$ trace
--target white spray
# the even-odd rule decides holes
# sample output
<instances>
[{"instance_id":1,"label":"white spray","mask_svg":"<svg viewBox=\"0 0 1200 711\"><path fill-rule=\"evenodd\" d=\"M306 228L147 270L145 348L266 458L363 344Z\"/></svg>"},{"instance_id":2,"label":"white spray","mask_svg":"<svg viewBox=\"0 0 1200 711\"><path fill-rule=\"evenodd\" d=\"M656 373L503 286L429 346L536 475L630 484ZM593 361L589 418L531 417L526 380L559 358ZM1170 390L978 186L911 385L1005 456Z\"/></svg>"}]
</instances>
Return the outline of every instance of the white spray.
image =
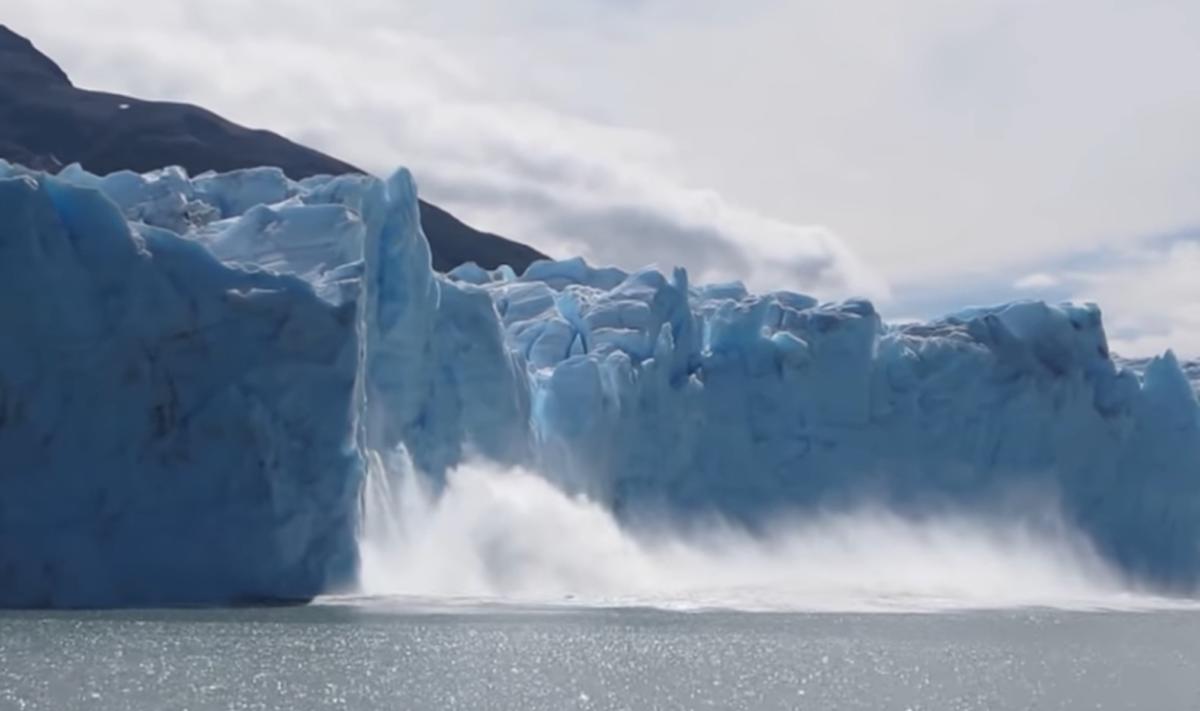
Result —
<instances>
[{"instance_id":1,"label":"white spray","mask_svg":"<svg viewBox=\"0 0 1200 711\"><path fill-rule=\"evenodd\" d=\"M761 610L926 610L1010 607L1038 605L1077 608L1138 608L1163 602L1131 592L1082 538L1063 528L994 523L956 514L917 522L877 508L783 520L756 536L717 520L680 530L635 531L621 525L606 508L583 498L571 497L537 474L475 462L450 473L444 490L435 495L402 455L388 462L373 458L361 545L361 587L366 596L442 602L507 602L529 604L646 605L682 608L720 607Z\"/></svg>"}]
</instances>

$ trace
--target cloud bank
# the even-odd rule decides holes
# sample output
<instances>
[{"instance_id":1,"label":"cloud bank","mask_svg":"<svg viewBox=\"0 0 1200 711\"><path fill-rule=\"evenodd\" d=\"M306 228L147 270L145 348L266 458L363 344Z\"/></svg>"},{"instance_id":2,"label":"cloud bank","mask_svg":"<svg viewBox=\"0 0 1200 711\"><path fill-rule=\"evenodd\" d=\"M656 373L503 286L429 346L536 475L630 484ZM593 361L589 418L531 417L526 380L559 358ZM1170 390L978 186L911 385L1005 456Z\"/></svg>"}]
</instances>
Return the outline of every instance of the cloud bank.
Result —
<instances>
[{"instance_id":1,"label":"cloud bank","mask_svg":"<svg viewBox=\"0 0 1200 711\"><path fill-rule=\"evenodd\" d=\"M1190 354L1193 295L1172 276L1188 252L1141 244L1137 236L1200 225L1200 143L1194 139L1200 106L1188 69L1200 65L1200 4L1186 0L1143 2L992 0L868 3L692 0L582 0L572 3L344 0L335 4L287 0L156 1L10 0L4 20L52 53L80 84L201 103L244 123L270 127L378 172L403 163L415 169L425 195L474 224L530 243L550 253L631 267L685 263L696 280L746 279L757 289L784 287L831 296L874 296L891 315L934 315L971 302L1030 297L1097 299L1104 307L1123 347L1143 351L1171 341ZM1115 257L1100 266L1090 258L1097 252Z\"/></svg>"},{"instance_id":2,"label":"cloud bank","mask_svg":"<svg viewBox=\"0 0 1200 711\"><path fill-rule=\"evenodd\" d=\"M88 0L70 3L18 0L12 24L59 60L77 84L205 105L243 123L271 128L382 174L403 163L413 168L425 195L471 222L562 256L581 254L593 262L636 268L652 262L664 268L687 265L696 281L744 280L759 289L788 288L829 296L886 296L886 285L829 230L780 221L733 203L713 191L691 187L673 172L674 146L661 135L572 115L499 86L453 43L412 29L422 13L363 0L346 0L335 8L270 0L252 4L223 0L192 4L130 2L114 10L110 3ZM554 26L567 20L550 16L539 21Z\"/></svg>"},{"instance_id":3,"label":"cloud bank","mask_svg":"<svg viewBox=\"0 0 1200 711\"><path fill-rule=\"evenodd\" d=\"M1194 237L1120 250L1108 256L1104 263L1092 267L1065 272L1064 277L1073 299L1102 303L1111 348L1114 352L1127 357L1146 357L1160 354L1171 348L1184 358L1200 358L1200 252L1200 235Z\"/></svg>"}]
</instances>

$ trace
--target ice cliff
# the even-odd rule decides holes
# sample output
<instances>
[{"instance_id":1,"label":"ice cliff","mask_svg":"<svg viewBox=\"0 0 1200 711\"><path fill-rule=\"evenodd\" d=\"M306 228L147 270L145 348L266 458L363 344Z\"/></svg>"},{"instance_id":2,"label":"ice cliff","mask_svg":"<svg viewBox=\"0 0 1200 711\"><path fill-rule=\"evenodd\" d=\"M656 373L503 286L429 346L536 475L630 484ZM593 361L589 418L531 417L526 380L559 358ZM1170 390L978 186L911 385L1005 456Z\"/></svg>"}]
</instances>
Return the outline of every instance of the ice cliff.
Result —
<instances>
[{"instance_id":1,"label":"ice cliff","mask_svg":"<svg viewBox=\"0 0 1200 711\"><path fill-rule=\"evenodd\" d=\"M1096 306L1025 303L970 310L927 324L887 325L865 300L829 304L795 293L750 294L739 284L691 285L685 273L594 268L579 260L535 262L523 275L465 265L444 276L432 270L410 175L317 177L293 183L271 168L189 178L179 169L94 176L72 165L53 177L0 164L0 606L97 606L303 599L353 582L360 495L370 465L400 451L435 481L468 455L530 466L569 490L585 493L625 515L714 511L753 527L764 516L875 501L915 516L944 507L994 511L1016 491L1048 498L1119 568L1145 581L1188 590L1200 576L1200 419L1195 395L1179 362L1169 353L1132 371L1113 362Z\"/></svg>"}]
</instances>

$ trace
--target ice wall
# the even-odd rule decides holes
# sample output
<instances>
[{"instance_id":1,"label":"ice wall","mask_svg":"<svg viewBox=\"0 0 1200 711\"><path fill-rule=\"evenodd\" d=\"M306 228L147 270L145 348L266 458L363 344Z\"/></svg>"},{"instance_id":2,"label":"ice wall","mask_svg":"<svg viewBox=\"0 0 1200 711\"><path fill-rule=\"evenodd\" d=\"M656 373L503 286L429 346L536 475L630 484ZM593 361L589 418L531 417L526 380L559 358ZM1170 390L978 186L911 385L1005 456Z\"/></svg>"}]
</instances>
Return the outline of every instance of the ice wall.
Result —
<instances>
[{"instance_id":1,"label":"ice wall","mask_svg":"<svg viewBox=\"0 0 1200 711\"><path fill-rule=\"evenodd\" d=\"M356 369L355 304L325 301L301 278L223 265L201 244L159 227L126 221L112 199L67 177L56 179L0 167L0 607L44 607L142 605L303 599L352 580L356 566L354 532L362 468L351 444L352 395ZM180 194L152 180L148 196L175 209ZM346 214L361 232L361 220Z\"/></svg>"},{"instance_id":2,"label":"ice wall","mask_svg":"<svg viewBox=\"0 0 1200 711\"><path fill-rule=\"evenodd\" d=\"M962 508L998 515L1018 515L1029 500L1057 500L1065 516L1126 572L1156 583L1190 590L1200 569L1200 427L1196 398L1178 362L1170 352L1148 363L1141 374L1116 366L1108 351L1097 306L1028 302L966 312L924 325L887 326L867 301L826 304L792 293L750 295L738 284L692 288L680 270L669 280L652 269L629 275L594 270L578 262L536 264L521 280L463 268L450 275L491 292L513 348L529 365L539 468L632 516L641 511L719 511L753 526L771 512L839 509L872 501L915 516Z\"/></svg>"},{"instance_id":3,"label":"ice wall","mask_svg":"<svg viewBox=\"0 0 1200 711\"><path fill-rule=\"evenodd\" d=\"M826 304L796 293L749 294L740 284L692 285L683 270L624 272L573 261L535 263L524 275L466 265L445 276L432 272L410 177L402 170L386 182L357 175L292 182L272 168L190 178L178 170L96 177L72 166L53 179L0 165L3 249L0 366L0 581L0 604L119 604L306 597L350 579L364 466L401 451L435 482L469 455L531 467L569 491L582 492L629 520L715 511L753 528L767 518L874 503L911 517L947 510L1018 516L1023 500L1056 501L1066 518L1127 574L1188 590L1200 574L1200 425L1196 398L1179 363L1170 353L1130 371L1108 354L1098 307L1030 302L967 311L927 324L888 326L865 300Z\"/></svg>"},{"instance_id":4,"label":"ice wall","mask_svg":"<svg viewBox=\"0 0 1200 711\"><path fill-rule=\"evenodd\" d=\"M367 453L405 448L425 471L442 471L470 451L503 462L528 458L528 381L511 360L487 294L443 282L432 273L411 177L403 170L387 181L355 175L293 182L271 168L189 178L180 169L94 176L72 165L53 177L0 162L0 520L0 607L126 606L306 599L354 583L361 494Z\"/></svg>"}]
</instances>

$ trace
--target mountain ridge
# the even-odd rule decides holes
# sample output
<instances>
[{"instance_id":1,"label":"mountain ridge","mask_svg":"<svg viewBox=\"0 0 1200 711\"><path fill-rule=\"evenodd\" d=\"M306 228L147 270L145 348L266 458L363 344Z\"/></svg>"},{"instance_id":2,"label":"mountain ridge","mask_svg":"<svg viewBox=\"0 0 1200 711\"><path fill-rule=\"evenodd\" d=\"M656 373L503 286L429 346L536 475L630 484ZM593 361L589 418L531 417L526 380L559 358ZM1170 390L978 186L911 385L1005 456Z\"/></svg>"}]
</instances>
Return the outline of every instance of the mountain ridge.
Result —
<instances>
[{"instance_id":1,"label":"mountain ridge","mask_svg":"<svg viewBox=\"0 0 1200 711\"><path fill-rule=\"evenodd\" d=\"M120 94L76 88L65 71L29 40L0 23L0 157L38 170L55 171L68 163L78 163L91 172L102 174L124 169L142 172L177 164L193 175L210 170L221 172L264 165L277 166L295 180L319 174L367 173L350 163L292 141L272 131L241 126L199 106L184 103L144 100ZM434 269L443 272L472 261L489 270L506 263L519 273L545 255L526 245L489 232L477 230L436 205L421 200L420 207L422 225L431 248Z\"/></svg>"}]
</instances>

